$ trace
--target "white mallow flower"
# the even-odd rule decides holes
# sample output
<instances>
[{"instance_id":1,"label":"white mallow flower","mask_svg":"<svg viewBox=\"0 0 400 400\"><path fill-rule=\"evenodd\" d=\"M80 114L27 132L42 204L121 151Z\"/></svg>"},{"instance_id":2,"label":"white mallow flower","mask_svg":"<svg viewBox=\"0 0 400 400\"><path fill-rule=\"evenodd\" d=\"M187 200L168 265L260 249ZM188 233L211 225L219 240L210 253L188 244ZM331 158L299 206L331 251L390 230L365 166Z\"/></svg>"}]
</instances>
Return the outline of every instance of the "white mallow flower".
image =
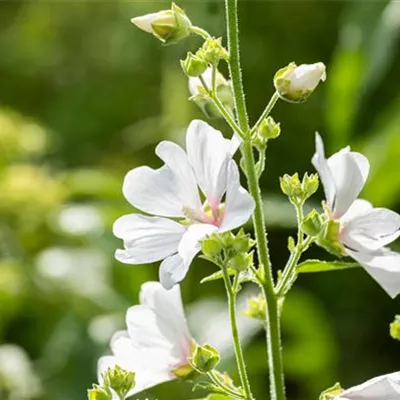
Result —
<instances>
[{"instance_id":1,"label":"white mallow flower","mask_svg":"<svg viewBox=\"0 0 400 400\"><path fill-rule=\"evenodd\" d=\"M323 140L317 133L316 138L316 152L313 157L312 162L318 172L323 185L326 197L326 204L330 211L332 220L337 221L339 229L338 239L347 255L356 260L382 287L392 298L400 294L400 254L392 251L385 246L397 239L400 235L400 215L388 209L382 208L374 208L368 201L357 199L367 179L369 171L369 163L366 157L359 153L353 152L347 147L332 155L329 159L325 159Z\"/></svg>"},{"instance_id":2,"label":"white mallow flower","mask_svg":"<svg viewBox=\"0 0 400 400\"><path fill-rule=\"evenodd\" d=\"M184 313L179 284L170 290L165 290L159 282L146 282L141 287L139 298L141 304L129 308L126 315L127 331L120 331L115 333L111 340L110 346L113 355L101 357L98 362L98 378L101 385L103 381L103 375L108 369L118 365L124 370L135 373L135 387L126 395L129 397L146 389L171 380L188 375L192 370L188 362L194 342L189 332ZM118 400L114 393L112 398Z\"/></svg>"},{"instance_id":3,"label":"white mallow flower","mask_svg":"<svg viewBox=\"0 0 400 400\"><path fill-rule=\"evenodd\" d=\"M217 231L224 232L237 228L247 222L254 208L254 200L240 184L239 170L232 156L237 147L237 141L231 141L224 138L221 133L204 122L196 120L189 125L186 137L186 153L180 146L168 141L163 141L156 147L156 155L166 163L160 168L155 170L146 166L133 169L126 175L123 187L124 196L136 208L154 216L131 214L120 217L114 224L113 231L117 237L123 239L125 249L116 251L116 257L119 261L130 264L144 264L162 260L159 274L161 282L165 288L169 289L184 278L193 259L200 250L200 240L207 235ZM205 202L200 195L199 188L202 192Z\"/></svg>"},{"instance_id":4,"label":"white mallow flower","mask_svg":"<svg viewBox=\"0 0 400 400\"><path fill-rule=\"evenodd\" d=\"M340 395L333 397L333 400L400 400L400 372L390 374L376 377L360 385L348 389L342 392Z\"/></svg>"}]
</instances>

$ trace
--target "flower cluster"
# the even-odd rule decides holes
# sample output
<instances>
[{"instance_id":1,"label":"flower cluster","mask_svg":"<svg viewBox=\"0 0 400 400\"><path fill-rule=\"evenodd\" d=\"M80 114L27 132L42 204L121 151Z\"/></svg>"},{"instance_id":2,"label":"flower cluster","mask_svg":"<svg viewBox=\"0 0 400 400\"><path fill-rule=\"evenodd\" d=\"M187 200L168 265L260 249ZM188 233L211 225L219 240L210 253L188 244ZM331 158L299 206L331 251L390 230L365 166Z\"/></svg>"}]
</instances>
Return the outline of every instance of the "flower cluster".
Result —
<instances>
[{"instance_id":1,"label":"flower cluster","mask_svg":"<svg viewBox=\"0 0 400 400\"><path fill-rule=\"evenodd\" d=\"M229 139L202 120L191 121L186 134L186 151L171 141L162 141L154 151L164 164L157 170L144 165L128 172L123 183L123 193L129 204L145 214L133 213L120 217L113 225L114 235L123 240L123 248L117 250L115 256L120 262L137 265L161 262L158 282L147 282L141 286L140 304L129 308L126 317L127 330L114 334L110 344L112 355L100 358L98 365L98 383L89 393L89 400L122 399L164 382L198 373L210 378L206 388L234 399L253 400L240 341L236 316L236 299L243 283L252 282L262 289L260 294L251 298L245 316L262 320L267 332L268 359L271 372L271 398L285 399L279 324L284 299L301 269L300 258L313 242L340 257L349 256L364 268L392 298L400 293L400 254L386 247L400 236L400 215L386 208L375 208L367 201L358 198L367 180L370 166L366 157L346 147L327 159L322 138L316 134L316 151L311 161L319 174L305 174L301 181L297 173L283 176L280 181L281 188L296 210L298 225L297 239L289 238L290 257L283 271L274 280L266 236L259 179L264 170L267 141L280 137L281 127L269 114L279 98L296 104L305 101L326 77L325 65L321 63L296 65L292 63L278 71L274 79L275 93L253 128L248 126L244 96L241 92L240 68L236 46L224 49L221 38L214 38L202 29L193 25L182 9L173 4L171 9L132 19L133 23L143 30L152 34L165 44L174 43L196 32L205 40L202 46L195 54L190 52L181 65L189 80L190 97L208 117L223 117L235 134ZM228 375L215 370L221 359L218 351L209 344L197 345L189 332L185 317L178 283L184 279L193 260L199 252L220 269L201 281L223 280L226 289L233 342L241 385L237 387ZM345 391L339 384L321 393L320 400L400 400L400 372L375 378ZM305 218L303 208L306 202L318 189L319 181L323 184L326 199L323 203L323 214L313 210ZM238 166L233 158L240 146L242 151L241 166L247 178L250 193L241 186ZM216 69L220 61L237 63L229 81ZM256 241L241 228L237 234L230 232L243 226L253 216ZM326 261L312 260L313 272L326 270ZM398 337L398 323L392 323L391 330L393 337ZM237 3L227 1L227 11ZM337 265L332 261L330 271Z\"/></svg>"}]
</instances>

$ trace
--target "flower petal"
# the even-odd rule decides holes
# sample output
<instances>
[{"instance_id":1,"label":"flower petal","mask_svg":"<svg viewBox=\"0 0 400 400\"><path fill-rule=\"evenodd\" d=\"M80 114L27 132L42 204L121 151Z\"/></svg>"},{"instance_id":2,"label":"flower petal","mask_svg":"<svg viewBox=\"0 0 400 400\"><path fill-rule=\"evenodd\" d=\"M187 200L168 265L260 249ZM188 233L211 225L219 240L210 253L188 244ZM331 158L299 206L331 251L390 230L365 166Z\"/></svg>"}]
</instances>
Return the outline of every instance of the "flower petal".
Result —
<instances>
[{"instance_id":1,"label":"flower petal","mask_svg":"<svg viewBox=\"0 0 400 400\"><path fill-rule=\"evenodd\" d=\"M235 161L231 160L228 169L227 190L225 204L225 210L223 220L219 230L221 232L229 231L245 224L249 219L254 210L255 204L253 199L249 193L240 185L240 177L238 168Z\"/></svg>"},{"instance_id":2,"label":"flower petal","mask_svg":"<svg viewBox=\"0 0 400 400\"><path fill-rule=\"evenodd\" d=\"M164 166L156 170L150 168L145 166L134 169L127 174L124 181L123 190L124 195L129 202L135 207L147 213L168 217L185 217L184 212L185 208L199 209L200 205L200 200L195 178L185 153L180 147L173 143L165 141L159 144L156 149L156 154L165 162Z\"/></svg>"},{"instance_id":3,"label":"flower petal","mask_svg":"<svg viewBox=\"0 0 400 400\"><path fill-rule=\"evenodd\" d=\"M350 152L349 149L343 149L330 157L327 161L332 176L335 183L335 193L336 193L333 206L333 217L336 218L343 216L357 198L366 182L369 171L369 163L365 156L358 153Z\"/></svg>"},{"instance_id":4,"label":"flower petal","mask_svg":"<svg viewBox=\"0 0 400 400\"><path fill-rule=\"evenodd\" d=\"M331 172L328 166L327 161L325 157L324 144L322 138L317 132L316 134L315 140L316 144L316 151L312 159L312 163L316 169L318 173L323 186L327 203L332 211L335 196L336 194L335 183Z\"/></svg>"},{"instance_id":5,"label":"flower petal","mask_svg":"<svg viewBox=\"0 0 400 400\"><path fill-rule=\"evenodd\" d=\"M340 237L344 244L356 250L365 249L371 251L377 250L394 241L400 236L400 215L390 210L383 208L373 208L353 218L346 223L342 225Z\"/></svg>"},{"instance_id":6,"label":"flower petal","mask_svg":"<svg viewBox=\"0 0 400 400\"><path fill-rule=\"evenodd\" d=\"M131 22L134 24L140 29L146 32L150 33L154 33L154 31L152 27L152 23L154 20L159 14L160 13L150 13L152 14L148 14L141 16L136 17L131 19Z\"/></svg>"},{"instance_id":7,"label":"flower petal","mask_svg":"<svg viewBox=\"0 0 400 400\"><path fill-rule=\"evenodd\" d=\"M177 222L165 218L144 216L139 214L129 214L121 217L114 222L113 231L115 236L124 240L125 250L118 250L115 257L120 261L125 263L136 264L149 263L161 260L177 252L178 246L186 228Z\"/></svg>"},{"instance_id":8,"label":"flower petal","mask_svg":"<svg viewBox=\"0 0 400 400\"><path fill-rule=\"evenodd\" d=\"M159 276L160 282L165 289L169 290L173 288L175 284L176 284L183 280L188 272L189 266L185 264L183 259L178 253L167 258L161 263L159 271Z\"/></svg>"},{"instance_id":9,"label":"flower petal","mask_svg":"<svg viewBox=\"0 0 400 400\"><path fill-rule=\"evenodd\" d=\"M186 144L189 161L194 170L197 181L200 187L210 203L219 203L226 189L227 165L232 156L232 151L234 151L237 143L232 144L231 140L225 139L220 132L216 130L206 123L199 120L193 120L189 126L186 137Z\"/></svg>"},{"instance_id":10,"label":"flower petal","mask_svg":"<svg viewBox=\"0 0 400 400\"><path fill-rule=\"evenodd\" d=\"M362 384L346 390L339 396L335 397L335 400L396 400L400 398L400 373L396 372L391 374L377 377L370 380Z\"/></svg>"},{"instance_id":11,"label":"flower petal","mask_svg":"<svg viewBox=\"0 0 400 400\"><path fill-rule=\"evenodd\" d=\"M182 302L180 287L179 285L175 285L171 290L167 290L158 282L147 282L142 285L140 295L140 302L151 309L156 315L158 319L165 321L168 326L172 328L173 332L169 339L172 343L181 348L183 356L187 357L190 350L190 345L192 340L188 328Z\"/></svg>"},{"instance_id":12,"label":"flower petal","mask_svg":"<svg viewBox=\"0 0 400 400\"><path fill-rule=\"evenodd\" d=\"M400 292L400 254L386 249L382 249L375 252L363 252L346 249L348 255L360 263L364 268L392 298L396 297Z\"/></svg>"},{"instance_id":13,"label":"flower petal","mask_svg":"<svg viewBox=\"0 0 400 400\"><path fill-rule=\"evenodd\" d=\"M183 236L181 241L178 247L178 253L182 258L185 265L189 266L196 255L201 249L200 241L207 236L218 230L217 226L206 224L195 224L191 225Z\"/></svg>"},{"instance_id":14,"label":"flower petal","mask_svg":"<svg viewBox=\"0 0 400 400\"><path fill-rule=\"evenodd\" d=\"M369 211L373 208L373 206L369 201L362 199L356 199L352 204L345 214L340 218L340 223L344 224L357 217L364 214Z\"/></svg>"}]
</instances>

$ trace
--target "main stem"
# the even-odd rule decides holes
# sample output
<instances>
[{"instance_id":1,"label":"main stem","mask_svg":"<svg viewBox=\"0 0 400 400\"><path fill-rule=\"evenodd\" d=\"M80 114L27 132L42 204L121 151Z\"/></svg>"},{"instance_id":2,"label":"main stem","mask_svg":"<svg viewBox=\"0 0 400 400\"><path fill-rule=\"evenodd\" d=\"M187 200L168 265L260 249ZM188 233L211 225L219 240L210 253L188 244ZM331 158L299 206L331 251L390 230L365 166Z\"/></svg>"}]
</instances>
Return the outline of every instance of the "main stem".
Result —
<instances>
[{"instance_id":1,"label":"main stem","mask_svg":"<svg viewBox=\"0 0 400 400\"><path fill-rule=\"evenodd\" d=\"M246 369L246 366L242 349L237 325L236 310L236 288L232 286L231 280L227 271L226 265L222 267L224 281L226 288L228 300L229 313L230 319L233 342L236 358L239 373L241 382L244 392L246 400L254 400L252 395Z\"/></svg>"},{"instance_id":2,"label":"main stem","mask_svg":"<svg viewBox=\"0 0 400 400\"><path fill-rule=\"evenodd\" d=\"M270 376L270 382L271 400L285 400L285 394L281 348L280 325L278 306L278 300L274 290L274 285L269 255L268 244L264 220L262 201L251 140L242 81L239 52L238 19L237 0L225 0L227 20L228 46L230 57L229 67L231 76L236 109L239 125L245 135L242 152L244 160L249 190L255 202L255 210L253 216L253 221L255 232L259 260L265 273L263 273L263 293L266 299L267 345Z\"/></svg>"}]
</instances>

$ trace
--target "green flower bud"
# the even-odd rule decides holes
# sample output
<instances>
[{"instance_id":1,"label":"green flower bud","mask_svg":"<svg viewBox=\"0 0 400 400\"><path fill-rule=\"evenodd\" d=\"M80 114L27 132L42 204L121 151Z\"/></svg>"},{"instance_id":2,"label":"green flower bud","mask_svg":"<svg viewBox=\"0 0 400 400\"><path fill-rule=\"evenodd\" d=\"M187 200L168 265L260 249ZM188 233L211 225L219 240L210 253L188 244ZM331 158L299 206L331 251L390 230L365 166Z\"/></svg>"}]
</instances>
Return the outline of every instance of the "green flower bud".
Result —
<instances>
[{"instance_id":1,"label":"green flower bud","mask_svg":"<svg viewBox=\"0 0 400 400\"><path fill-rule=\"evenodd\" d=\"M188 77L197 77L201 75L206 71L207 67L207 63L202 58L197 55L194 55L190 52L189 51L185 60L181 60L181 65L183 70Z\"/></svg>"},{"instance_id":2,"label":"green flower bud","mask_svg":"<svg viewBox=\"0 0 400 400\"><path fill-rule=\"evenodd\" d=\"M296 247L296 244L294 238L290 236L288 239L288 249L291 253L295 251Z\"/></svg>"},{"instance_id":3,"label":"green flower bud","mask_svg":"<svg viewBox=\"0 0 400 400\"><path fill-rule=\"evenodd\" d=\"M252 252L248 254L246 253L239 253L237 254L228 261L228 267L240 272L240 271L244 271L253 265L253 252Z\"/></svg>"},{"instance_id":4,"label":"green flower bud","mask_svg":"<svg viewBox=\"0 0 400 400\"><path fill-rule=\"evenodd\" d=\"M280 185L282 192L291 198L301 198L303 194L302 186L298 176L298 173L295 173L295 174L291 176L287 174L280 178Z\"/></svg>"},{"instance_id":5,"label":"green flower bud","mask_svg":"<svg viewBox=\"0 0 400 400\"><path fill-rule=\"evenodd\" d=\"M229 55L226 49L222 45L222 38L209 38L205 40L205 41L202 47L199 52L206 62L212 65L216 66L222 58L224 60L229 60Z\"/></svg>"},{"instance_id":6,"label":"green flower bud","mask_svg":"<svg viewBox=\"0 0 400 400\"><path fill-rule=\"evenodd\" d=\"M245 233L243 229L240 229L240 230L237 235L232 238L230 244L237 253L246 253L254 246L255 242L255 241L250 238L250 235Z\"/></svg>"},{"instance_id":7,"label":"green flower bud","mask_svg":"<svg viewBox=\"0 0 400 400\"><path fill-rule=\"evenodd\" d=\"M220 356L217 350L211 346L207 344L196 347L189 361L193 368L200 373L207 373L213 370L217 366L220 361Z\"/></svg>"},{"instance_id":8,"label":"green flower bud","mask_svg":"<svg viewBox=\"0 0 400 400\"><path fill-rule=\"evenodd\" d=\"M265 321L266 317L266 305L264 297L260 294L257 296L255 296L248 299L247 304L247 309L242 312L242 314L251 318L258 319L264 321Z\"/></svg>"},{"instance_id":9,"label":"green flower bud","mask_svg":"<svg viewBox=\"0 0 400 400\"><path fill-rule=\"evenodd\" d=\"M343 393L344 391L339 383L336 383L335 385L321 393L319 400L333 400L339 395Z\"/></svg>"},{"instance_id":10,"label":"green flower bud","mask_svg":"<svg viewBox=\"0 0 400 400\"><path fill-rule=\"evenodd\" d=\"M106 372L103 375L104 382L104 386L113 389L120 397L124 398L127 394L135 385L135 373L126 371L117 365L113 368L108 368Z\"/></svg>"},{"instance_id":11,"label":"green flower bud","mask_svg":"<svg viewBox=\"0 0 400 400\"><path fill-rule=\"evenodd\" d=\"M304 195L304 199L306 199L312 196L317 190L319 186L319 179L317 174L313 174L309 175L306 172L303 178L302 185Z\"/></svg>"},{"instance_id":12,"label":"green flower bud","mask_svg":"<svg viewBox=\"0 0 400 400\"><path fill-rule=\"evenodd\" d=\"M221 239L218 234L214 234L206 238L201 242L202 250L203 254L207 257L212 258L218 257L221 253L224 247L224 245Z\"/></svg>"},{"instance_id":13,"label":"green flower bud","mask_svg":"<svg viewBox=\"0 0 400 400\"><path fill-rule=\"evenodd\" d=\"M131 19L131 22L141 29L146 32L151 33L165 44L173 44L190 35L192 26L191 22L182 9L173 3L170 10L163 10L156 13L149 14Z\"/></svg>"},{"instance_id":14,"label":"green flower bud","mask_svg":"<svg viewBox=\"0 0 400 400\"><path fill-rule=\"evenodd\" d=\"M323 222L320 215L315 211L317 210L312 210L305 218L302 222L301 226L301 230L306 234L313 237L319 235L323 227Z\"/></svg>"},{"instance_id":15,"label":"green flower bud","mask_svg":"<svg viewBox=\"0 0 400 400\"><path fill-rule=\"evenodd\" d=\"M88 390L88 400L112 400L112 395L109 389L101 386L95 385L93 385L93 388Z\"/></svg>"},{"instance_id":16,"label":"green flower bud","mask_svg":"<svg viewBox=\"0 0 400 400\"><path fill-rule=\"evenodd\" d=\"M274 85L280 97L284 100L294 103L300 103L306 101L316 88L320 81L326 81L326 66L320 62L315 64L303 64L298 67L295 63L291 63L287 66L281 69L275 74L274 81Z\"/></svg>"},{"instance_id":17,"label":"green flower bud","mask_svg":"<svg viewBox=\"0 0 400 400\"><path fill-rule=\"evenodd\" d=\"M393 339L400 340L400 315L396 315L395 318L395 319L390 325L390 334Z\"/></svg>"},{"instance_id":18,"label":"green flower bud","mask_svg":"<svg viewBox=\"0 0 400 400\"><path fill-rule=\"evenodd\" d=\"M281 131L280 127L280 123L276 123L273 118L270 116L265 119L262 122L258 130L258 135L264 139L266 140L273 139L279 137Z\"/></svg>"}]
</instances>

